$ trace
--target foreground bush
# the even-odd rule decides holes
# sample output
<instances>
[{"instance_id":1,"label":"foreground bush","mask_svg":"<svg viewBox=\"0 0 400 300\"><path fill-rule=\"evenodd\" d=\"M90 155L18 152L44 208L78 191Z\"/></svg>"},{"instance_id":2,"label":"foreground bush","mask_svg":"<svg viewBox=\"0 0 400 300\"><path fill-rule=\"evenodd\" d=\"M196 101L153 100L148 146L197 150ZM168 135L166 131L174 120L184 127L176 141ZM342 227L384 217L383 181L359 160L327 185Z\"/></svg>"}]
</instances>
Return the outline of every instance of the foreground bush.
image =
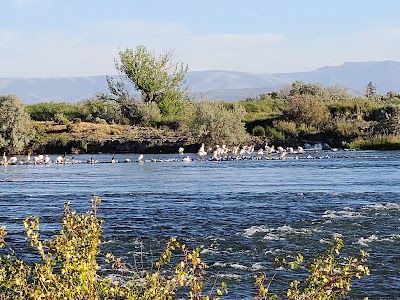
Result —
<instances>
[{"instance_id":1,"label":"foreground bush","mask_svg":"<svg viewBox=\"0 0 400 300\"><path fill-rule=\"evenodd\" d=\"M223 282L220 288L215 290L215 297L211 292L205 297L203 292L204 276L208 267L200 258L200 249L188 250L184 244L180 244L175 238L171 238L156 264L155 270L135 274L133 277L117 281L99 275L97 259L100 252L99 248L102 231L103 220L96 216L100 199L96 197L92 200L92 209L84 216L70 210L69 203L65 205L61 232L50 240L42 240L38 232L39 222L36 217L29 217L24 220L25 234L30 243L38 252L40 259L32 262L24 262L6 242L6 231L4 226L0 228L0 248L8 248L8 254L0 254L0 299L85 299L89 300L100 299L123 299L148 300L181 299L185 293L188 299L207 300L218 299L227 293L227 287ZM361 258L339 256L343 243L342 239L337 239L325 255L318 256L308 267L309 275L303 283L294 279L286 293L288 299L337 299L347 295L350 290L350 281L355 276L359 278L370 273L367 267L363 264L367 256L367 252L362 252ZM268 281L266 274L261 274L255 281L256 290L254 299L278 299L277 295L270 293L269 287L276 274ZM304 261L300 253L294 262L276 259L280 270L285 267L295 268ZM121 269L125 268L123 262L109 253L106 257L106 263L110 263L114 268ZM172 268L167 266L173 255L180 261Z\"/></svg>"},{"instance_id":2,"label":"foreground bush","mask_svg":"<svg viewBox=\"0 0 400 300\"><path fill-rule=\"evenodd\" d=\"M8 255L0 255L0 299L86 299L90 300L99 299L173 299L179 289L185 289L188 299L218 299L218 297L207 296L203 297L203 277L207 265L199 257L200 249L190 250L172 238L167 244L165 250L156 264L156 270L143 275L137 274L132 278L122 282L112 281L106 277L101 277L98 273L99 266L96 259L99 254L99 249L103 220L96 215L100 201L97 197L92 200L92 209L85 215L79 215L74 211L70 211L69 202L65 205L62 223L62 229L59 234L48 241L42 240L38 232L39 224L38 218L30 217L24 220L25 232L30 244L36 249L40 256L40 261L31 263L25 262L10 248ZM170 261L173 253L179 251L182 258L174 268L168 272L165 267ZM106 254L106 262L119 269L124 267L123 263L111 254ZM8 246L5 241L6 233L4 225L0 230L0 248ZM221 289L217 289L216 294L222 295L226 286L222 285Z\"/></svg>"}]
</instances>

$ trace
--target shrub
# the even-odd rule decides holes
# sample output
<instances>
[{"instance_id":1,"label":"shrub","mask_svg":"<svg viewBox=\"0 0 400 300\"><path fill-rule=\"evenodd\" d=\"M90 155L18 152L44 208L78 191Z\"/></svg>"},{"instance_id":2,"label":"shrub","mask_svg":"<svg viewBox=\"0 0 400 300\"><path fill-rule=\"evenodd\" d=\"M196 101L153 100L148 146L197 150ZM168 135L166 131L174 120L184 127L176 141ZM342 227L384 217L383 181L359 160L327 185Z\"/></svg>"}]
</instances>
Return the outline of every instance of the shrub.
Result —
<instances>
[{"instance_id":1,"label":"shrub","mask_svg":"<svg viewBox=\"0 0 400 300\"><path fill-rule=\"evenodd\" d=\"M252 135L254 136L258 136L263 137L265 136L265 130L262 126L258 125L254 127L252 131Z\"/></svg>"},{"instance_id":2,"label":"shrub","mask_svg":"<svg viewBox=\"0 0 400 300\"><path fill-rule=\"evenodd\" d=\"M400 134L400 106L394 105L388 105L374 111L374 116L377 123L374 129L376 133L387 134Z\"/></svg>"},{"instance_id":3,"label":"shrub","mask_svg":"<svg viewBox=\"0 0 400 300\"><path fill-rule=\"evenodd\" d=\"M324 255L320 255L313 260L307 267L309 274L302 284L299 280L294 280L290 283L290 287L286 293L287 299L299 300L318 299L330 300L337 299L347 296L351 287L350 282L353 277L361 278L366 275L370 274L369 268L364 264L369 254L361 249L360 257L341 257L340 252L344 245L342 238L336 238L334 242ZM265 273L261 274L256 280L255 285L258 289L258 292L254 299L278 299L277 295L269 292L269 287L273 279L278 271L285 268L296 269L302 263L304 259L302 255L298 254L295 261L288 262L284 259L274 259L278 266L268 285L264 285L267 278Z\"/></svg>"},{"instance_id":4,"label":"shrub","mask_svg":"<svg viewBox=\"0 0 400 300\"><path fill-rule=\"evenodd\" d=\"M71 124L71 121L62 113L57 113L56 115L55 113L53 120L54 118L54 122L58 123L60 125L67 125Z\"/></svg>"},{"instance_id":5,"label":"shrub","mask_svg":"<svg viewBox=\"0 0 400 300\"><path fill-rule=\"evenodd\" d=\"M21 152L34 137L35 133L30 123L30 118L25 109L25 107L18 97L11 95L6 96L0 96L0 150L15 153Z\"/></svg>"},{"instance_id":6,"label":"shrub","mask_svg":"<svg viewBox=\"0 0 400 300\"><path fill-rule=\"evenodd\" d=\"M291 121L285 121L281 120L281 121L274 122L274 128L278 129L277 130L282 132L288 135L289 136L296 137L298 136L298 132L297 127L295 122Z\"/></svg>"},{"instance_id":7,"label":"shrub","mask_svg":"<svg viewBox=\"0 0 400 300\"><path fill-rule=\"evenodd\" d=\"M97 117L93 120L95 122L93 123L100 124L106 125L107 123L108 122L104 119Z\"/></svg>"},{"instance_id":8,"label":"shrub","mask_svg":"<svg viewBox=\"0 0 400 300\"><path fill-rule=\"evenodd\" d=\"M111 123L115 122L120 123L123 116L122 111L119 105L114 101L105 99L100 96L98 96L91 99L84 100L78 104L80 106L82 113L82 118L87 121L92 122L97 118L104 119L107 123Z\"/></svg>"},{"instance_id":9,"label":"shrub","mask_svg":"<svg viewBox=\"0 0 400 300\"><path fill-rule=\"evenodd\" d=\"M341 135L349 137L359 136L360 135L369 127L367 122L365 120L357 118L353 119L345 117L346 116L342 116L340 117L335 117L332 121L332 129Z\"/></svg>"},{"instance_id":10,"label":"shrub","mask_svg":"<svg viewBox=\"0 0 400 300\"><path fill-rule=\"evenodd\" d=\"M297 126L299 133L304 134L317 134L319 131L318 127L316 127L316 126L303 123L302 123Z\"/></svg>"},{"instance_id":11,"label":"shrub","mask_svg":"<svg viewBox=\"0 0 400 300\"><path fill-rule=\"evenodd\" d=\"M353 141L349 144L350 149L367 150L400 150L400 135L388 134L377 134L375 135L366 137L362 137L358 138Z\"/></svg>"},{"instance_id":12,"label":"shrub","mask_svg":"<svg viewBox=\"0 0 400 300\"><path fill-rule=\"evenodd\" d=\"M92 200L92 209L85 215L80 215L70 209L69 203L65 204L62 222L62 231L50 240L42 240L38 232L39 220L32 216L24 219L25 233L30 245L36 249L40 259L31 263L23 262L10 247L10 255L0 255L0 285L1 299L46 299L50 300L63 299L134 299L138 300L153 299L171 299L179 289L188 290L188 299L219 299L219 297L203 296L203 277L207 266L199 257L200 249L190 250L183 244L179 243L175 238L171 238L156 264L156 271L143 274L136 274L132 279L123 283L110 280L98 274L98 264L96 259L100 253L100 243L103 220L97 216L98 206L101 200L96 197ZM122 269L126 267L121 260L108 253L104 260L115 268ZM171 271L163 270L171 260L172 255L180 252L182 258ZM7 246L6 241L6 231L4 225L0 230L0 248ZM226 287L223 283L220 289L216 289L216 294L220 296L226 292Z\"/></svg>"},{"instance_id":13,"label":"shrub","mask_svg":"<svg viewBox=\"0 0 400 300\"><path fill-rule=\"evenodd\" d=\"M197 102L188 107L186 112L187 119L185 120L186 129L195 142L200 143L205 143L209 145L222 144L240 144L248 140L249 136L246 131L244 122L242 122L245 112L241 106L235 105L233 109L229 110L225 108L223 104L219 103L201 102Z\"/></svg>"},{"instance_id":14,"label":"shrub","mask_svg":"<svg viewBox=\"0 0 400 300\"><path fill-rule=\"evenodd\" d=\"M283 132L278 130L278 129L271 127L266 127L265 130L266 136L271 139L274 140L285 140L285 136Z\"/></svg>"},{"instance_id":15,"label":"shrub","mask_svg":"<svg viewBox=\"0 0 400 300\"><path fill-rule=\"evenodd\" d=\"M246 121L263 120L261 119L273 118L281 115L285 107L285 103L282 99L272 98L268 95L261 95L259 99L249 99L240 101L239 104L241 106L245 109L246 113L245 118Z\"/></svg>"},{"instance_id":16,"label":"shrub","mask_svg":"<svg viewBox=\"0 0 400 300\"><path fill-rule=\"evenodd\" d=\"M48 121L53 120L56 114L62 114L68 118L66 119L72 120L76 118L84 118L84 112L79 104L75 104L63 102L43 102L39 103L32 104L27 106L27 110L33 120L38 121Z\"/></svg>"},{"instance_id":17,"label":"shrub","mask_svg":"<svg viewBox=\"0 0 400 300\"><path fill-rule=\"evenodd\" d=\"M98 208L101 201L98 197L94 197L91 209L84 216L71 211L69 202L65 203L61 232L49 240L43 240L39 234L39 219L31 216L24 220L25 234L31 246L36 250L39 257L31 262L24 262L7 243L5 226L0 226L0 248L8 248L9 255L0 253L0 285L1 299L40 299L44 300L71 299L86 299L90 300L101 299L161 300L174 299L178 291L187 292L187 299L205 300L218 299L227 292L227 287L223 282L220 288L215 289L216 296L212 296L212 291L205 297L203 292L204 276L208 267L200 258L200 249L190 250L174 238L170 239L155 265L155 270L135 273L132 278L121 281L113 281L99 274L98 257L101 253L100 248L103 220L97 216ZM325 255L318 256L308 266L309 275L303 283L293 280L286 294L289 299L322 299L331 300L346 296L350 290L350 282L355 275L358 279L369 274L369 269L364 263L368 254L362 250L360 258L339 256L344 243L341 239L337 239ZM257 291L254 299L277 299L277 295L269 293L269 287L275 275L266 286L266 274L262 273L256 280ZM278 266L275 273L287 267L294 269L303 262L303 256L299 254L294 262L276 259ZM114 268L123 270L127 267L121 260L108 252L104 260ZM173 255L178 256L178 261L173 269L167 267Z\"/></svg>"},{"instance_id":18,"label":"shrub","mask_svg":"<svg viewBox=\"0 0 400 300\"><path fill-rule=\"evenodd\" d=\"M289 97L288 102L287 112L288 117L295 121L297 124L304 123L309 125L320 126L326 124L330 117L329 111L326 105L319 97L306 94L298 95L297 94Z\"/></svg>"},{"instance_id":19,"label":"shrub","mask_svg":"<svg viewBox=\"0 0 400 300\"><path fill-rule=\"evenodd\" d=\"M156 102L148 102L146 103L138 103L138 109L140 116L141 121L141 125L148 126L153 126L160 122L162 117L161 112Z\"/></svg>"}]
</instances>

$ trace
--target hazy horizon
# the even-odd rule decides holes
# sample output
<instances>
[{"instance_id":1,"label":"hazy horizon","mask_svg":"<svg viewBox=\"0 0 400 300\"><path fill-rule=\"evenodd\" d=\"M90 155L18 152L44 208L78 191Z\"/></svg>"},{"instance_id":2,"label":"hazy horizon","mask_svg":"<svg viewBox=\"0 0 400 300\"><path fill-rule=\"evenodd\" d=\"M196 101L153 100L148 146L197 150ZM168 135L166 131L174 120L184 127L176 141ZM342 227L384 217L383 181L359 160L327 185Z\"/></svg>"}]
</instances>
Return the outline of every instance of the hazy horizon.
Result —
<instances>
[{"instance_id":1,"label":"hazy horizon","mask_svg":"<svg viewBox=\"0 0 400 300\"><path fill-rule=\"evenodd\" d=\"M4 77L0 77L0 79L46 79L69 78L89 77L110 76L119 76L118 72L113 74L96 74L88 75L66 76L43 77L20 77L16 76ZM251 72L231 70L224 69L226 70L218 69L199 70L191 71L189 67L188 73L190 72L194 73L195 72L221 72L240 73L260 75L270 75L290 73L297 73L310 72L306 71L288 72L264 73ZM343 62L343 63L339 65L323 66L318 67L315 69L310 71L314 71L315 71L322 68L329 67L338 67L351 63L378 63L388 61L392 61L398 63L400 63L400 61L389 60L385 60L383 61L374 61L352 62Z\"/></svg>"}]
</instances>

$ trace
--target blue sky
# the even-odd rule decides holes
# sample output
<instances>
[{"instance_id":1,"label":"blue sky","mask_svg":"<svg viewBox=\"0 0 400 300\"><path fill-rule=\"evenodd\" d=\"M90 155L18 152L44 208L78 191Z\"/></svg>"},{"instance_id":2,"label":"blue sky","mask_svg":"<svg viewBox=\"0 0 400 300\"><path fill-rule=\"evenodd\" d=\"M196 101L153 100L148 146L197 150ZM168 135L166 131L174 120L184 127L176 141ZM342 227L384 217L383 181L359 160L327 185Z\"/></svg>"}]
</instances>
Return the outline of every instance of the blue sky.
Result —
<instances>
[{"instance_id":1,"label":"blue sky","mask_svg":"<svg viewBox=\"0 0 400 300\"><path fill-rule=\"evenodd\" d=\"M282 0L278 1L260 0L130 0L0 0L0 77L52 77L115 74L114 59L118 57L118 51L143 45L157 54L173 50L175 60L189 64L189 71L208 70L227 70L260 73L292 72L313 70L328 65L332 66L351 61L365 61L400 60L400 20L398 16L400 1L396 0L371 1L367 0Z\"/></svg>"}]
</instances>

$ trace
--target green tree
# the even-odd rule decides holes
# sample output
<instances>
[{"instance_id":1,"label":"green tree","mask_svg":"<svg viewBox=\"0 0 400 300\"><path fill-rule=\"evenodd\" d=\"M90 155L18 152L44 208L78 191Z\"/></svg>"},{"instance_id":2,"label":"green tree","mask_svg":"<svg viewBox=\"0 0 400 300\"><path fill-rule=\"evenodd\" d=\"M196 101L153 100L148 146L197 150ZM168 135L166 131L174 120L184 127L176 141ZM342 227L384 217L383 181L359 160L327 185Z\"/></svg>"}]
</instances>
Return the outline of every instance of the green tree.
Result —
<instances>
[{"instance_id":1,"label":"green tree","mask_svg":"<svg viewBox=\"0 0 400 300\"><path fill-rule=\"evenodd\" d=\"M301 81L296 81L291 85L291 89L289 93L291 95L305 95L322 96L324 93L324 89L323 85L319 84L307 84Z\"/></svg>"},{"instance_id":2,"label":"green tree","mask_svg":"<svg viewBox=\"0 0 400 300\"><path fill-rule=\"evenodd\" d=\"M8 95L4 96L0 96L0 150L12 153L18 153L22 151L34 136L34 131L30 123L30 117L21 101L15 95Z\"/></svg>"},{"instance_id":3,"label":"green tree","mask_svg":"<svg viewBox=\"0 0 400 300\"><path fill-rule=\"evenodd\" d=\"M130 102L129 90L123 81L126 80L133 85L134 89L140 92L144 102L156 102L162 113L165 115L178 113L182 107L182 101L188 98L187 91L181 88L184 83L184 78L188 70L188 66L181 63L173 62L172 52L167 52L158 56L147 50L145 46L139 45L135 50L127 49L119 52L119 61L115 60L115 67L122 76L122 81L116 81L110 77L107 78L110 92L116 97L116 101L129 110Z\"/></svg>"}]
</instances>

